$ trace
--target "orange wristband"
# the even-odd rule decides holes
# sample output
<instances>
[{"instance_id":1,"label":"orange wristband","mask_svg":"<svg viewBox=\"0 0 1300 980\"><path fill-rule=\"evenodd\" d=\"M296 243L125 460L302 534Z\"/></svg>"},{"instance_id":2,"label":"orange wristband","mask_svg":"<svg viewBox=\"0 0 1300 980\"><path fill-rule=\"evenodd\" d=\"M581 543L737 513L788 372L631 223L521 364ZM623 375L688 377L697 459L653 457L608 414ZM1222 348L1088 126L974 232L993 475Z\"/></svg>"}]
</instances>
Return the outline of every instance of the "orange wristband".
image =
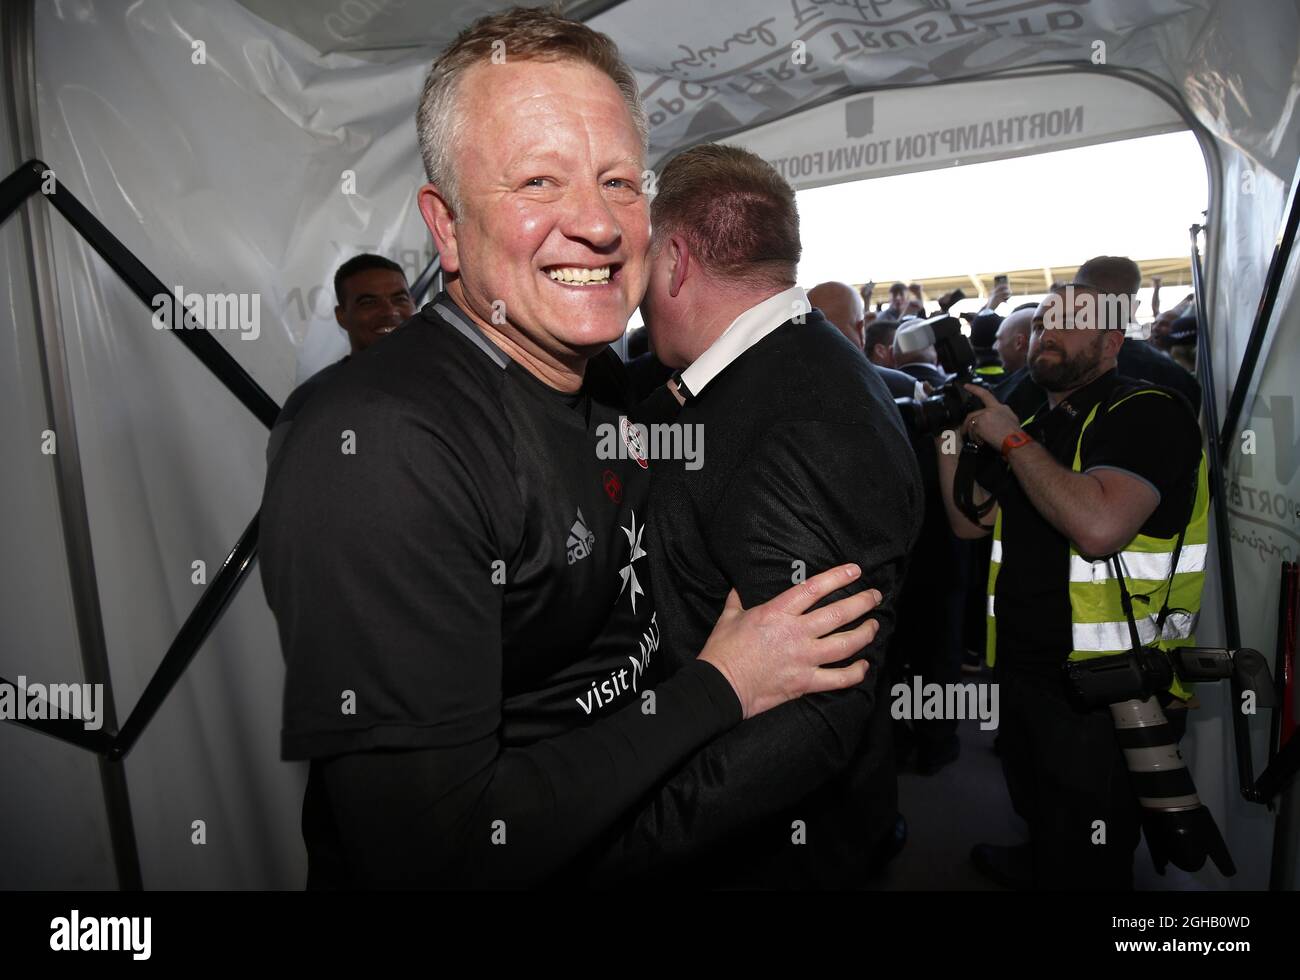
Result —
<instances>
[{"instance_id":1,"label":"orange wristband","mask_svg":"<svg viewBox=\"0 0 1300 980\"><path fill-rule=\"evenodd\" d=\"M1008 435L1004 440L1001 446L1000 452L1004 459L1009 458L1009 454L1015 449L1028 445L1034 441L1028 434L1023 431L1017 431Z\"/></svg>"}]
</instances>

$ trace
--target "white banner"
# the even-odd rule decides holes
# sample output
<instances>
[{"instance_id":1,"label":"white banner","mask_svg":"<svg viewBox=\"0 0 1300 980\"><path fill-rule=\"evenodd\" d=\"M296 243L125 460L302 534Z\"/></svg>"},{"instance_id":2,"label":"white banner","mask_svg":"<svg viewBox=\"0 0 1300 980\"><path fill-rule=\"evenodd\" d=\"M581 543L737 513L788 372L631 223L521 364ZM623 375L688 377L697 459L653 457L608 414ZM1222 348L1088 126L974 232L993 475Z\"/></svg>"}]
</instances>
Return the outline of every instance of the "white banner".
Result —
<instances>
[{"instance_id":1,"label":"white banner","mask_svg":"<svg viewBox=\"0 0 1300 980\"><path fill-rule=\"evenodd\" d=\"M951 87L951 98L937 98L935 89L900 89L846 98L742 134L726 141L749 149L770 162L797 189L992 160L1179 130L1187 127L1171 106L1151 93L1110 76L1072 73L1065 75L999 79Z\"/></svg>"}]
</instances>

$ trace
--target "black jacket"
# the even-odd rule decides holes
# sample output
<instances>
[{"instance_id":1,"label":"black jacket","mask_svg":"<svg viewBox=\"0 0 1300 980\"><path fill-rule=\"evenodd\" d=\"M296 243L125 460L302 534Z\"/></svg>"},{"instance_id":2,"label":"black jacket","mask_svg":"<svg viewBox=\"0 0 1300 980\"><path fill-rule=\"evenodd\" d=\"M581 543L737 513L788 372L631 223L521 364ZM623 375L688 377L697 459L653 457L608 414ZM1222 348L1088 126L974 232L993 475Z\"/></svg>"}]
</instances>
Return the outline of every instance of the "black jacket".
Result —
<instances>
[{"instance_id":1,"label":"black jacket","mask_svg":"<svg viewBox=\"0 0 1300 980\"><path fill-rule=\"evenodd\" d=\"M918 468L892 399L876 369L815 309L800 326L788 321L738 357L675 415L680 425L704 426L704 465L690 471L681 463L655 459L646 538L667 663L685 664L701 651L733 585L746 608L770 599L798 580L850 560L859 563L864 573L848 592L877 587L886 599L874 613L881 631L866 652L872 668L862 686L845 691L806 696L747 720L702 749L647 804L604 858L603 873L616 879L638 874L661 875L675 886L829 887L861 884L875 847L894 828L896 790L883 655L897 615L895 603L924 506ZM807 844L793 843L802 826ZM663 395L652 396L662 414Z\"/></svg>"},{"instance_id":2,"label":"black jacket","mask_svg":"<svg viewBox=\"0 0 1300 980\"><path fill-rule=\"evenodd\" d=\"M918 380L929 383L936 389L944 384L948 376L941 367L923 362L915 362L899 366L898 370L909 375Z\"/></svg>"},{"instance_id":3,"label":"black jacket","mask_svg":"<svg viewBox=\"0 0 1300 980\"><path fill-rule=\"evenodd\" d=\"M893 398L914 398L916 394L916 383L918 379L902 371L872 364L884 382Z\"/></svg>"}]
</instances>

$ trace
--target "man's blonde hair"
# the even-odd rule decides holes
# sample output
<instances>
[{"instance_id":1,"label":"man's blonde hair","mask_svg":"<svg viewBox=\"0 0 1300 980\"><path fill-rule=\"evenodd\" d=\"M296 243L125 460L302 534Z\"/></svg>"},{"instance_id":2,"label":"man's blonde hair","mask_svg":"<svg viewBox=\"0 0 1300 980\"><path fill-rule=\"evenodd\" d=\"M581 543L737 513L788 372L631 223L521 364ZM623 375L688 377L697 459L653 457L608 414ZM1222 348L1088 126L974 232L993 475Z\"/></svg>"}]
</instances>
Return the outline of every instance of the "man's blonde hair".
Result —
<instances>
[{"instance_id":1,"label":"man's blonde hair","mask_svg":"<svg viewBox=\"0 0 1300 980\"><path fill-rule=\"evenodd\" d=\"M491 65L498 52L510 61L574 61L591 65L608 76L618 86L638 132L643 152L647 147L648 131L638 84L610 37L548 9L517 7L478 19L461 33L433 63L426 78L417 114L417 133L427 179L445 195L455 213L459 213L458 175L451 160L463 125L459 101L459 89L467 70L477 64Z\"/></svg>"}]
</instances>

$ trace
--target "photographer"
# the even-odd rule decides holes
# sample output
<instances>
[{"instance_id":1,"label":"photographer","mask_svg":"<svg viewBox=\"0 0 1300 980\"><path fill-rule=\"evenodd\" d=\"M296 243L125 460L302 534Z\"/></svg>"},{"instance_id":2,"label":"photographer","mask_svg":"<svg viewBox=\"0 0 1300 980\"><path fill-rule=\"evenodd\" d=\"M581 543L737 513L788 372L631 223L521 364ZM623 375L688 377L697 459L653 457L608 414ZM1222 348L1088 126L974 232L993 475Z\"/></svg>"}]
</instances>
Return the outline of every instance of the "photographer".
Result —
<instances>
[{"instance_id":1,"label":"photographer","mask_svg":"<svg viewBox=\"0 0 1300 980\"><path fill-rule=\"evenodd\" d=\"M1035 311L1027 358L1029 371L1048 399L1023 422L982 387L965 386L982 404L964 419L960 433L981 449L974 461L973 508L959 508L958 458L935 439L948 516L957 535L975 538L994 531L989 581L988 658L1001 689L1000 751L1013 805L1029 826L1030 843L1020 848L975 847L971 857L982 872L1006 885L1042 888L1131 888L1133 852L1139 839L1142 815L1107 708L1084 710L1066 695L1065 664L1130 650L1134 631L1146 646L1188 645L1203 582L1206 495L1197 422L1186 402L1173 391L1119 377L1115 361L1124 337L1122 317L1105 317L1103 296L1090 286L1075 285L1054 290ZM1175 682L1160 699L1169 709L1170 726L1181 736L1185 690ZM1125 609L1123 583L1132 598L1132 621Z\"/></svg>"}]
</instances>

